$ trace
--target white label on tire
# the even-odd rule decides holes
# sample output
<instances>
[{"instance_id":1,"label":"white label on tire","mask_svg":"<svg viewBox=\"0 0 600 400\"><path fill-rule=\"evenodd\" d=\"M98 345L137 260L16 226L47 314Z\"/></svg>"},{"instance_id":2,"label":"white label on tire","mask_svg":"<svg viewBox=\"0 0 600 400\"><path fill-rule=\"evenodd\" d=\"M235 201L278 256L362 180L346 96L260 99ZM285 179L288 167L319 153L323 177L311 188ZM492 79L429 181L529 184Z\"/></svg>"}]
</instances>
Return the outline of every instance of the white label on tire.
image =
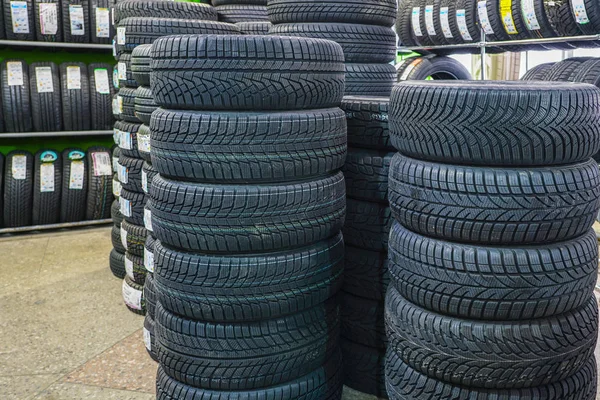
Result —
<instances>
[{"instance_id":1,"label":"white label on tire","mask_svg":"<svg viewBox=\"0 0 600 400\"><path fill-rule=\"evenodd\" d=\"M123 224L121 224L120 230L120 234L121 242L123 246L126 250L128 249L127 242L127 233L123 226Z\"/></svg>"},{"instance_id":2,"label":"white label on tire","mask_svg":"<svg viewBox=\"0 0 600 400\"><path fill-rule=\"evenodd\" d=\"M122 197L119 198L120 207L120 211L123 215L127 217L131 217L132 215L131 208L131 204L129 200L125 199Z\"/></svg>"},{"instance_id":3,"label":"white label on tire","mask_svg":"<svg viewBox=\"0 0 600 400\"><path fill-rule=\"evenodd\" d=\"M440 8L440 21L444 37L449 39L453 38L453 37L449 24L449 11L448 7L444 7Z\"/></svg>"},{"instance_id":4,"label":"white label on tire","mask_svg":"<svg viewBox=\"0 0 600 400\"><path fill-rule=\"evenodd\" d=\"M502 20L505 30L509 35L518 34L518 31L514 22L512 14L512 0L500 0L500 9Z\"/></svg>"},{"instance_id":5,"label":"white label on tire","mask_svg":"<svg viewBox=\"0 0 600 400\"><path fill-rule=\"evenodd\" d=\"M94 176L104 176L113 174L111 161L109 153L105 152L93 152L92 155L92 165Z\"/></svg>"},{"instance_id":6,"label":"white label on tire","mask_svg":"<svg viewBox=\"0 0 600 400\"><path fill-rule=\"evenodd\" d=\"M456 21L463 40L467 41L471 41L473 40L468 30L468 29L466 21L466 16L465 9L460 9L456 11Z\"/></svg>"},{"instance_id":7,"label":"white label on tire","mask_svg":"<svg viewBox=\"0 0 600 400\"><path fill-rule=\"evenodd\" d=\"M436 32L433 19L433 5L426 5L425 8L425 19L426 29L429 35L431 36L435 36Z\"/></svg>"},{"instance_id":8,"label":"white label on tire","mask_svg":"<svg viewBox=\"0 0 600 400\"><path fill-rule=\"evenodd\" d=\"M120 45L125 45L126 41L126 28L124 27L118 27L117 30L117 44Z\"/></svg>"},{"instance_id":9,"label":"white label on tire","mask_svg":"<svg viewBox=\"0 0 600 400\"><path fill-rule=\"evenodd\" d=\"M533 0L521 0L521 10L528 30L539 30L540 26L535 12L535 8Z\"/></svg>"},{"instance_id":10,"label":"white label on tire","mask_svg":"<svg viewBox=\"0 0 600 400\"><path fill-rule=\"evenodd\" d=\"M117 106L118 112L120 115L123 111L123 98L121 96L117 95Z\"/></svg>"},{"instance_id":11,"label":"white label on tire","mask_svg":"<svg viewBox=\"0 0 600 400\"><path fill-rule=\"evenodd\" d=\"M23 155L15 155L12 159L12 167L11 165L12 173L12 178L16 180L21 180L26 179L26 172L27 156Z\"/></svg>"},{"instance_id":12,"label":"white label on tire","mask_svg":"<svg viewBox=\"0 0 600 400\"><path fill-rule=\"evenodd\" d=\"M103 94L110 94L110 90L108 74L108 70L104 68L94 69L94 75L96 88L95 88L98 93Z\"/></svg>"},{"instance_id":13,"label":"white label on tire","mask_svg":"<svg viewBox=\"0 0 600 400\"><path fill-rule=\"evenodd\" d=\"M418 58L417 58L408 65L402 74L399 79L401 81L406 80L415 67L421 63L424 59L420 57Z\"/></svg>"},{"instance_id":14,"label":"white label on tire","mask_svg":"<svg viewBox=\"0 0 600 400\"><path fill-rule=\"evenodd\" d=\"M137 133L137 138L138 150L145 153L150 153L150 136L148 135Z\"/></svg>"},{"instance_id":15,"label":"white label on tire","mask_svg":"<svg viewBox=\"0 0 600 400\"><path fill-rule=\"evenodd\" d=\"M40 30L41 34L46 35L56 35L58 28L58 10L57 3L38 3L39 11L39 16Z\"/></svg>"},{"instance_id":16,"label":"white label on tire","mask_svg":"<svg viewBox=\"0 0 600 400\"><path fill-rule=\"evenodd\" d=\"M486 34L494 34L493 28L492 27L490 23L487 11L487 2L486 0L482 0L477 3L478 13L479 19L482 26Z\"/></svg>"},{"instance_id":17,"label":"white label on tire","mask_svg":"<svg viewBox=\"0 0 600 400\"><path fill-rule=\"evenodd\" d=\"M120 142L119 146L124 149L131 150L132 150L132 132L120 131Z\"/></svg>"},{"instance_id":18,"label":"white label on tire","mask_svg":"<svg viewBox=\"0 0 600 400\"><path fill-rule=\"evenodd\" d=\"M152 217L151 210L147 208L145 208L144 211L144 225L147 230L151 232L153 232L152 223Z\"/></svg>"},{"instance_id":19,"label":"white label on tire","mask_svg":"<svg viewBox=\"0 0 600 400\"><path fill-rule=\"evenodd\" d=\"M121 184L117 179L113 179L113 195L116 197L120 197L122 188Z\"/></svg>"},{"instance_id":20,"label":"white label on tire","mask_svg":"<svg viewBox=\"0 0 600 400\"><path fill-rule=\"evenodd\" d=\"M127 184L128 182L128 168L119 164L118 167L117 174L118 172L118 177L119 181L123 184Z\"/></svg>"},{"instance_id":21,"label":"white label on tire","mask_svg":"<svg viewBox=\"0 0 600 400\"><path fill-rule=\"evenodd\" d=\"M117 57L116 41L113 38L112 43L112 53L113 57Z\"/></svg>"},{"instance_id":22,"label":"white label on tire","mask_svg":"<svg viewBox=\"0 0 600 400\"><path fill-rule=\"evenodd\" d=\"M151 342L151 338L150 333L144 326L143 331L143 337L145 345L148 351L151 351L152 349Z\"/></svg>"},{"instance_id":23,"label":"white label on tire","mask_svg":"<svg viewBox=\"0 0 600 400\"><path fill-rule=\"evenodd\" d=\"M27 1L10 1L12 23L13 33L20 34L18 33L26 34L30 33L29 21L27 5Z\"/></svg>"},{"instance_id":24,"label":"white label on tire","mask_svg":"<svg viewBox=\"0 0 600 400\"><path fill-rule=\"evenodd\" d=\"M126 274L132 279L134 279L133 268L133 261L132 261L127 257L125 257L125 266Z\"/></svg>"},{"instance_id":25,"label":"white label on tire","mask_svg":"<svg viewBox=\"0 0 600 400\"><path fill-rule=\"evenodd\" d=\"M411 22L415 36L419 37L423 36L420 25L420 7L413 7L412 12Z\"/></svg>"},{"instance_id":26,"label":"white label on tire","mask_svg":"<svg viewBox=\"0 0 600 400\"><path fill-rule=\"evenodd\" d=\"M125 62L119 62L118 65L118 79L121 80L126 80L127 78L127 67Z\"/></svg>"},{"instance_id":27,"label":"white label on tire","mask_svg":"<svg viewBox=\"0 0 600 400\"><path fill-rule=\"evenodd\" d=\"M68 66L66 70L67 74L67 89L72 90L81 90L81 72L79 66Z\"/></svg>"},{"instance_id":28,"label":"white label on tire","mask_svg":"<svg viewBox=\"0 0 600 400\"><path fill-rule=\"evenodd\" d=\"M54 192L55 188L55 184L54 165L53 163L42 163L40 166L40 192L44 193L45 192Z\"/></svg>"},{"instance_id":29,"label":"white label on tire","mask_svg":"<svg viewBox=\"0 0 600 400\"><path fill-rule=\"evenodd\" d=\"M115 117L119 115L118 102L117 97L114 97L112 100L112 112Z\"/></svg>"},{"instance_id":30,"label":"white label on tire","mask_svg":"<svg viewBox=\"0 0 600 400\"><path fill-rule=\"evenodd\" d=\"M571 0L571 4L573 13L575 17L576 23L583 25L588 24L590 21L588 17L587 11L586 9L584 0Z\"/></svg>"},{"instance_id":31,"label":"white label on tire","mask_svg":"<svg viewBox=\"0 0 600 400\"><path fill-rule=\"evenodd\" d=\"M113 130L113 140L116 145L120 146L121 140L121 132L119 129L115 128ZM116 166L114 159L115 159L113 156L113 169L116 169L115 164ZM114 100L113 98L113 102L114 104Z\"/></svg>"},{"instance_id":32,"label":"white label on tire","mask_svg":"<svg viewBox=\"0 0 600 400\"><path fill-rule=\"evenodd\" d=\"M71 35L76 36L80 36L85 34L84 15L83 5L69 5L70 26L71 30Z\"/></svg>"},{"instance_id":33,"label":"white label on tire","mask_svg":"<svg viewBox=\"0 0 600 400\"><path fill-rule=\"evenodd\" d=\"M16 62L7 62L6 67L7 67L8 81L9 86L24 86L24 80L22 64L21 62Z\"/></svg>"},{"instance_id":34,"label":"white label on tire","mask_svg":"<svg viewBox=\"0 0 600 400\"><path fill-rule=\"evenodd\" d=\"M38 93L49 93L54 91L53 84L53 80L51 67L36 67L35 69L37 89Z\"/></svg>"},{"instance_id":35,"label":"white label on tire","mask_svg":"<svg viewBox=\"0 0 600 400\"><path fill-rule=\"evenodd\" d=\"M143 169L141 172L141 178L142 188L145 193L148 194L148 179L147 174Z\"/></svg>"},{"instance_id":36,"label":"white label on tire","mask_svg":"<svg viewBox=\"0 0 600 400\"><path fill-rule=\"evenodd\" d=\"M108 38L110 35L110 10L107 8L95 8L96 18L96 37L101 38Z\"/></svg>"},{"instance_id":37,"label":"white label on tire","mask_svg":"<svg viewBox=\"0 0 600 400\"><path fill-rule=\"evenodd\" d=\"M83 161L71 161L69 183L69 189L75 190L79 190L83 189L84 176L85 172L84 163Z\"/></svg>"},{"instance_id":38,"label":"white label on tire","mask_svg":"<svg viewBox=\"0 0 600 400\"><path fill-rule=\"evenodd\" d=\"M122 287L122 293L124 301L129 307L137 310L141 310L142 308L141 302L142 298L142 292L133 288L127 284L127 283L124 279Z\"/></svg>"},{"instance_id":39,"label":"white label on tire","mask_svg":"<svg viewBox=\"0 0 600 400\"><path fill-rule=\"evenodd\" d=\"M154 256L153 252L149 251L148 249L144 248L144 261L146 270L152 273L154 273Z\"/></svg>"}]
</instances>

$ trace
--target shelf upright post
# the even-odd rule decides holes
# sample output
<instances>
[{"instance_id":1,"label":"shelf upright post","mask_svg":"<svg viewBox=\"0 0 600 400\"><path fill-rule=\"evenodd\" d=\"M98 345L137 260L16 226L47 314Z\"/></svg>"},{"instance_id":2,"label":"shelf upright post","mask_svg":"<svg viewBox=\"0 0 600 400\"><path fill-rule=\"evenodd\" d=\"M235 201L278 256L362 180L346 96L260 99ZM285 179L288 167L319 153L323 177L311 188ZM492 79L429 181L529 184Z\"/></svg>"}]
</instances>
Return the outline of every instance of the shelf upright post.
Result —
<instances>
[{"instance_id":1,"label":"shelf upright post","mask_svg":"<svg viewBox=\"0 0 600 400\"><path fill-rule=\"evenodd\" d=\"M486 36L485 32L483 28L481 28L481 42L479 43L480 47L481 69L480 76L482 81L486 79L485 69L486 63Z\"/></svg>"}]
</instances>

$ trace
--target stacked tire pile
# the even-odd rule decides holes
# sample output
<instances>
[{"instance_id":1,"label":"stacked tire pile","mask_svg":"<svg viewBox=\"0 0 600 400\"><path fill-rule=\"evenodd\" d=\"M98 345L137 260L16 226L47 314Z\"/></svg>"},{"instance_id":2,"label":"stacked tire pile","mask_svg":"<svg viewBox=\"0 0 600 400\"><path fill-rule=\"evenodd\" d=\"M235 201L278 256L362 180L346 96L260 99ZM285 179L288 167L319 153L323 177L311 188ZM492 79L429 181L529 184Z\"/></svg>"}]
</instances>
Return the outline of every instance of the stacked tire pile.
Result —
<instances>
[{"instance_id":1,"label":"stacked tire pile","mask_svg":"<svg viewBox=\"0 0 600 400\"><path fill-rule=\"evenodd\" d=\"M594 231L590 229L600 206L600 169L590 157L599 150L600 89L579 83L467 82L408 82L395 86L390 103L390 129L394 146L400 151L390 164L389 197L395 221L389 237L389 267L391 282L386 299L386 327L389 347L386 362L386 383L390 399L518 398L523 399L595 399L597 382L594 350L598 333L598 308L593 292L598 267L598 245Z\"/></svg>"},{"instance_id":2,"label":"stacked tire pile","mask_svg":"<svg viewBox=\"0 0 600 400\"><path fill-rule=\"evenodd\" d=\"M67 149L60 153L51 149L41 150L34 155L26 151L20 150L11 151L6 157L0 156L0 174L3 178L0 184L3 193L1 226L7 228L43 225L101 219L109 219L109 210L102 206L112 201L111 189L105 185L112 173L109 150L101 147L89 148L87 153L80 149Z\"/></svg>"},{"instance_id":3,"label":"stacked tire pile","mask_svg":"<svg viewBox=\"0 0 600 400\"><path fill-rule=\"evenodd\" d=\"M189 35L160 38L153 44L151 85L155 101L161 106L151 117L151 159L159 174L153 178L148 206L156 241L154 252L155 330L159 367L157 381L157 399L214 398L340 399L342 389L341 360L338 341L339 329L338 293L343 271L343 242L341 234L345 210L345 185L341 169L346 153L345 115L338 107L343 95L343 52L336 43L315 39L260 36Z\"/></svg>"},{"instance_id":4,"label":"stacked tire pile","mask_svg":"<svg viewBox=\"0 0 600 400\"><path fill-rule=\"evenodd\" d=\"M343 170L346 182L347 198L347 211L343 232L346 245L344 283L342 288L341 309L342 332L341 341L344 369L344 384L353 389L380 397L387 397L385 388L384 365L386 343L383 311L385 294L389 280L387 269L387 243L392 219L387 197L387 184L389 165L394 154L388 131L388 110L389 98L379 97L361 97L345 96L341 105L347 117L348 131L348 155Z\"/></svg>"},{"instance_id":5,"label":"stacked tire pile","mask_svg":"<svg viewBox=\"0 0 600 400\"><path fill-rule=\"evenodd\" d=\"M545 63L534 67L527 71L521 79L527 81L562 81L586 83L600 87L600 58L592 57L574 57L553 63Z\"/></svg>"},{"instance_id":6,"label":"stacked tire pile","mask_svg":"<svg viewBox=\"0 0 600 400\"><path fill-rule=\"evenodd\" d=\"M267 35L271 25L267 13L267 0L212 0L212 4L218 13L219 20L224 22L236 24L243 34L256 35Z\"/></svg>"},{"instance_id":7,"label":"stacked tire pile","mask_svg":"<svg viewBox=\"0 0 600 400\"><path fill-rule=\"evenodd\" d=\"M319 38L332 40L340 44L344 50L346 74L346 95L379 96L389 96L396 77L395 68L389 63L396 60L396 35L390 27L394 24L396 13L396 0L367 0L359 2L350 2L338 0L313 0L309 1L293 0L270 0L267 7L269 18L273 25L269 34L284 36L293 36Z\"/></svg>"},{"instance_id":8,"label":"stacked tire pile","mask_svg":"<svg viewBox=\"0 0 600 400\"><path fill-rule=\"evenodd\" d=\"M94 63L87 66L83 63L67 62L57 65L51 62L38 62L27 65L23 60L7 59L2 62L1 69L2 113L0 117L0 128L2 132L26 132L33 131L44 132L90 130L112 130L113 119L110 107L113 90L110 83L109 72L113 67L107 64Z\"/></svg>"},{"instance_id":9,"label":"stacked tire pile","mask_svg":"<svg viewBox=\"0 0 600 400\"><path fill-rule=\"evenodd\" d=\"M472 77L468 70L458 61L447 56L429 55L430 56L414 57L408 58L396 66L397 74L397 81L414 80L424 80L428 79L435 80L471 80Z\"/></svg>"}]
</instances>

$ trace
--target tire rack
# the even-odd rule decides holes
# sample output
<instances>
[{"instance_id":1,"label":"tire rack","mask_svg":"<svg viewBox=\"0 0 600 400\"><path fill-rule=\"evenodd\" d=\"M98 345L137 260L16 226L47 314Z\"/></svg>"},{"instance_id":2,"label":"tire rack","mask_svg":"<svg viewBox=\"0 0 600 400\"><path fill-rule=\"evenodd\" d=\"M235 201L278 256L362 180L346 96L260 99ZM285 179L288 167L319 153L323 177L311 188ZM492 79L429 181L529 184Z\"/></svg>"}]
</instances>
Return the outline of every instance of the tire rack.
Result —
<instances>
[{"instance_id":1,"label":"tire rack","mask_svg":"<svg viewBox=\"0 0 600 400\"><path fill-rule=\"evenodd\" d=\"M63 48L68 49L72 49L72 48L84 50L112 51L112 45L108 44L75 43L61 42L52 42L30 41L8 40L0 40L0 48L7 47L22 47L45 48L55 48L59 49Z\"/></svg>"},{"instance_id":2,"label":"tire rack","mask_svg":"<svg viewBox=\"0 0 600 400\"><path fill-rule=\"evenodd\" d=\"M486 38L485 32L482 30L481 34L482 40L478 42L449 45L427 46L405 47L401 47L397 50L402 53L407 52L412 52L421 53L433 50L458 49L465 48L479 48L481 57L481 80L485 80L485 64L486 48L491 47L499 47L520 45L554 43L559 43L579 41L600 41L600 34L592 35L547 38L531 39L516 40L489 42L485 40Z\"/></svg>"}]
</instances>

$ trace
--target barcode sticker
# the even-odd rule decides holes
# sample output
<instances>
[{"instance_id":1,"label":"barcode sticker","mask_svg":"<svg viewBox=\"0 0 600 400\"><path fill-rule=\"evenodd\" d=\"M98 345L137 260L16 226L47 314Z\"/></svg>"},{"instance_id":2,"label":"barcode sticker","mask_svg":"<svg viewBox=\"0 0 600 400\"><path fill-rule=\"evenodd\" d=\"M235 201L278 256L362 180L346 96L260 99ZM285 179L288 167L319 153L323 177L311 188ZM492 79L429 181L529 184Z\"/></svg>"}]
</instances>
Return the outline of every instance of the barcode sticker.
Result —
<instances>
[{"instance_id":1,"label":"barcode sticker","mask_svg":"<svg viewBox=\"0 0 600 400\"><path fill-rule=\"evenodd\" d=\"M83 189L84 177L85 169L83 161L71 161L69 183L69 189L78 190Z\"/></svg>"},{"instance_id":2,"label":"barcode sticker","mask_svg":"<svg viewBox=\"0 0 600 400\"><path fill-rule=\"evenodd\" d=\"M73 89L80 90L81 88L81 71L79 66L68 66L66 70L67 72L67 89L71 90Z\"/></svg>"},{"instance_id":3,"label":"barcode sticker","mask_svg":"<svg viewBox=\"0 0 600 400\"><path fill-rule=\"evenodd\" d=\"M150 251L146 248L144 248L144 261L146 270L152 273L154 273L154 255L152 251Z\"/></svg>"},{"instance_id":4,"label":"barcode sticker","mask_svg":"<svg viewBox=\"0 0 600 400\"><path fill-rule=\"evenodd\" d=\"M108 70L104 68L94 69L94 75L96 88L95 88L98 93L103 94L110 94L110 90L108 74Z\"/></svg>"},{"instance_id":5,"label":"barcode sticker","mask_svg":"<svg viewBox=\"0 0 600 400\"><path fill-rule=\"evenodd\" d=\"M127 233L123 226L123 224L121 224L120 230L120 234L121 242L123 246L126 250L128 249L127 240Z\"/></svg>"},{"instance_id":6,"label":"barcode sticker","mask_svg":"<svg viewBox=\"0 0 600 400\"><path fill-rule=\"evenodd\" d=\"M134 309L138 310L142 310L142 292L133 288L127 284L127 283L124 279L122 286L122 293L124 301L128 306Z\"/></svg>"},{"instance_id":7,"label":"barcode sticker","mask_svg":"<svg viewBox=\"0 0 600 400\"><path fill-rule=\"evenodd\" d=\"M108 152L93 152L92 155L92 162L93 172L94 176L101 176L112 175L112 166L110 156Z\"/></svg>"},{"instance_id":8,"label":"barcode sticker","mask_svg":"<svg viewBox=\"0 0 600 400\"><path fill-rule=\"evenodd\" d=\"M84 14L83 5L69 5L69 13L70 21L71 35L76 36L80 36L85 34Z\"/></svg>"},{"instance_id":9,"label":"barcode sticker","mask_svg":"<svg viewBox=\"0 0 600 400\"><path fill-rule=\"evenodd\" d=\"M20 34L26 34L30 33L29 21L28 10L26 1L10 1L10 6L12 23L13 33Z\"/></svg>"},{"instance_id":10,"label":"barcode sticker","mask_svg":"<svg viewBox=\"0 0 600 400\"><path fill-rule=\"evenodd\" d=\"M38 3L39 11L39 16L40 30L41 34L46 35L56 35L58 28L58 10L57 3Z\"/></svg>"},{"instance_id":11,"label":"barcode sticker","mask_svg":"<svg viewBox=\"0 0 600 400\"><path fill-rule=\"evenodd\" d=\"M96 37L101 38L108 38L110 35L110 10L107 8L95 8L96 18Z\"/></svg>"},{"instance_id":12,"label":"barcode sticker","mask_svg":"<svg viewBox=\"0 0 600 400\"><path fill-rule=\"evenodd\" d=\"M125 199L121 196L119 199L120 206L120 210L123 215L127 217L131 217L132 216L131 207L131 203L129 200Z\"/></svg>"},{"instance_id":13,"label":"barcode sticker","mask_svg":"<svg viewBox=\"0 0 600 400\"><path fill-rule=\"evenodd\" d=\"M152 226L152 217L151 210L147 208L145 208L144 211L144 225L147 230L151 232L153 231Z\"/></svg>"},{"instance_id":14,"label":"barcode sticker","mask_svg":"<svg viewBox=\"0 0 600 400\"><path fill-rule=\"evenodd\" d=\"M53 163L42 163L40 166L40 192L44 193L45 192L54 192L55 188L55 171Z\"/></svg>"},{"instance_id":15,"label":"barcode sticker","mask_svg":"<svg viewBox=\"0 0 600 400\"><path fill-rule=\"evenodd\" d=\"M7 62L6 66L8 75L8 86L24 86L24 80L23 67L21 62L11 61L13 62Z\"/></svg>"},{"instance_id":16,"label":"barcode sticker","mask_svg":"<svg viewBox=\"0 0 600 400\"><path fill-rule=\"evenodd\" d=\"M420 25L420 7L413 7L412 12L411 24L412 24L414 34L418 37L423 36Z\"/></svg>"},{"instance_id":17,"label":"barcode sticker","mask_svg":"<svg viewBox=\"0 0 600 400\"><path fill-rule=\"evenodd\" d=\"M35 69L37 89L38 93L49 93L54 91L53 82L52 72L51 67L36 67Z\"/></svg>"},{"instance_id":18,"label":"barcode sticker","mask_svg":"<svg viewBox=\"0 0 600 400\"><path fill-rule=\"evenodd\" d=\"M20 180L26 179L27 156L23 155L15 155L12 159L12 164L11 169L13 179Z\"/></svg>"}]
</instances>

